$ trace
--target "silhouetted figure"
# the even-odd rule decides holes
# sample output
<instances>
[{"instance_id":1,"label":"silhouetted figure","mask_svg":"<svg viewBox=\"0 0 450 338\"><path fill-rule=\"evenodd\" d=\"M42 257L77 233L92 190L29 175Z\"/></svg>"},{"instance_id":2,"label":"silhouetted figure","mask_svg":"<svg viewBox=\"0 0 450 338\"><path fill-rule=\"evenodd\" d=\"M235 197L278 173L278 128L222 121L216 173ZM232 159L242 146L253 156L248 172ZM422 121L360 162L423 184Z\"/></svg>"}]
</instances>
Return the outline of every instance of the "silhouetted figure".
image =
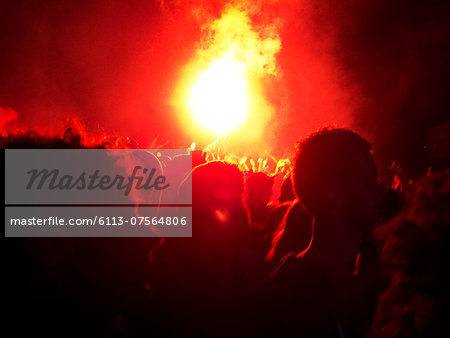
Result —
<instances>
[{"instance_id":1,"label":"silhouetted figure","mask_svg":"<svg viewBox=\"0 0 450 338\"><path fill-rule=\"evenodd\" d=\"M266 265L266 269L270 272L280 261L287 254L297 255L308 247L312 237L312 217L298 200L293 189L291 174L283 179L280 191L279 202L273 210L269 220L269 228L271 232L270 243L265 257Z\"/></svg>"},{"instance_id":2,"label":"silhouetted figure","mask_svg":"<svg viewBox=\"0 0 450 338\"><path fill-rule=\"evenodd\" d=\"M265 227L266 224L271 211L270 205L268 205L272 194L273 178L261 172L252 173L245 178L244 200L250 214L250 223L251 227Z\"/></svg>"},{"instance_id":3,"label":"silhouetted figure","mask_svg":"<svg viewBox=\"0 0 450 338\"><path fill-rule=\"evenodd\" d=\"M271 244L267 254L266 259L269 269L272 269L285 255L298 255L309 246L312 238L312 229L313 221L312 217L305 209L298 200L291 202L286 202L278 206L273 212L272 218L282 216L282 219L277 229L272 234Z\"/></svg>"},{"instance_id":4,"label":"silhouetted figure","mask_svg":"<svg viewBox=\"0 0 450 338\"><path fill-rule=\"evenodd\" d=\"M262 269L257 266L257 254L248 249L249 229L247 212L242 199L243 187L243 174L236 166L220 161L212 161L195 168L192 173L193 197L193 231L192 238L166 239L161 248L152 254L151 274L150 283L156 308L161 319L173 334L226 335L234 331L243 311L247 308L262 279Z\"/></svg>"},{"instance_id":5,"label":"silhouetted figure","mask_svg":"<svg viewBox=\"0 0 450 338\"><path fill-rule=\"evenodd\" d=\"M49 336L110 336L132 335L149 330L152 326L152 320L148 315L149 307L147 303L145 285L147 274L147 255L158 239L148 238L6 238L5 243L9 257L5 272L7 276L7 290L6 304L8 311L7 324L11 325L18 335L44 333ZM36 130L20 131L0 137L1 148L12 149L79 149L126 148L129 143L125 144L122 139L107 136L95 137L84 130L82 126L71 123L62 133L42 133Z\"/></svg>"},{"instance_id":6,"label":"silhouetted figure","mask_svg":"<svg viewBox=\"0 0 450 338\"><path fill-rule=\"evenodd\" d=\"M284 179L280 189L280 195L278 199L279 203L290 202L295 200L296 198L295 193L293 189L291 176L289 176Z\"/></svg>"},{"instance_id":7,"label":"silhouetted figure","mask_svg":"<svg viewBox=\"0 0 450 338\"><path fill-rule=\"evenodd\" d=\"M346 129L324 129L300 141L298 145L293 179L295 192L301 202L314 217L313 238L308 248L299 253L294 252L286 255L270 276L268 295L269 308L272 312L272 329L280 334L295 333L307 337L360 336L363 332L365 323L363 301L360 291L361 287L355 278L355 265L360 252L363 239L373 228L378 216L378 197L377 172L370 144L358 135Z\"/></svg>"},{"instance_id":8,"label":"silhouetted figure","mask_svg":"<svg viewBox=\"0 0 450 338\"><path fill-rule=\"evenodd\" d=\"M274 207L269 218L268 225L270 243L266 251L266 260L269 270L285 255L291 252L299 252L306 248L310 241L312 233L312 219L297 200L293 189L291 175L285 177L280 188L280 195L278 198L278 202Z\"/></svg>"},{"instance_id":9,"label":"silhouetted figure","mask_svg":"<svg viewBox=\"0 0 450 338\"><path fill-rule=\"evenodd\" d=\"M263 260L268 248L270 242L271 232L269 228L269 220L272 212L275 207L274 203L269 203L272 193L272 189L274 181L273 177L270 177L264 173L260 172L255 173L251 173L245 177L244 200L249 213L250 221L250 233L252 245L260 252L261 260Z\"/></svg>"},{"instance_id":10,"label":"silhouetted figure","mask_svg":"<svg viewBox=\"0 0 450 338\"><path fill-rule=\"evenodd\" d=\"M382 246L380 255L383 262L390 270L390 282L386 291L381 295L369 337L450 337L450 299L448 266L450 259L450 170L438 173L430 173L415 183L407 194L405 206L403 210L388 223L376 229L375 233Z\"/></svg>"},{"instance_id":11,"label":"silhouetted figure","mask_svg":"<svg viewBox=\"0 0 450 338\"><path fill-rule=\"evenodd\" d=\"M388 222L389 220L401 211L403 206L405 195L405 191L408 186L407 179L404 173L398 164L394 161L391 165L390 170L384 175L380 181L380 185L382 188L382 193L380 209L380 217L381 215L380 223Z\"/></svg>"}]
</instances>

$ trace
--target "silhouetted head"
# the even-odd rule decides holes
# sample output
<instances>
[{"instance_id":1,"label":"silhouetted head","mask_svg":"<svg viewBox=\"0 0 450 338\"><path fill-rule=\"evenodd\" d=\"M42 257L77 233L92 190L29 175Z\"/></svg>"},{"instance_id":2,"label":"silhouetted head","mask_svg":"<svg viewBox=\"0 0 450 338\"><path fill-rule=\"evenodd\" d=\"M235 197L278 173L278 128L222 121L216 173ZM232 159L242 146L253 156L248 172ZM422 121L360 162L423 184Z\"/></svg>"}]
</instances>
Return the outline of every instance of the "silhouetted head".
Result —
<instances>
[{"instance_id":1,"label":"silhouetted head","mask_svg":"<svg viewBox=\"0 0 450 338\"><path fill-rule=\"evenodd\" d=\"M225 205L229 206L241 202L244 183L243 178L243 174L236 165L231 164L221 161L212 161L205 164L198 166L193 170L192 177L195 188L193 191L193 200L203 206L218 205Z\"/></svg>"},{"instance_id":2,"label":"silhouetted head","mask_svg":"<svg viewBox=\"0 0 450 338\"><path fill-rule=\"evenodd\" d=\"M403 210L389 222L379 227L375 232L375 237L379 240L381 248L380 257L390 273L390 280L389 287L380 298L369 337L440 337L449 336L448 313L450 302L450 295L449 288L450 280L447 268L450 257L449 247L450 243L450 170L437 173L430 173L411 186L407 194Z\"/></svg>"},{"instance_id":3,"label":"silhouetted head","mask_svg":"<svg viewBox=\"0 0 450 338\"><path fill-rule=\"evenodd\" d=\"M212 161L195 168L192 173L193 201L194 229L194 236L205 236L218 239L238 236L248 225L248 221L245 207L242 199L243 187L244 187L243 174L236 165L220 161Z\"/></svg>"},{"instance_id":4,"label":"silhouetted head","mask_svg":"<svg viewBox=\"0 0 450 338\"><path fill-rule=\"evenodd\" d=\"M325 128L307 137L298 143L293 180L295 192L300 200L317 220L336 221L351 227L373 226L377 216L377 172L371 145L356 133L346 129L329 129ZM364 231L370 229L351 229Z\"/></svg>"},{"instance_id":5,"label":"silhouetted head","mask_svg":"<svg viewBox=\"0 0 450 338\"><path fill-rule=\"evenodd\" d=\"M295 200L296 197L293 188L292 182L292 178L293 177L289 176L285 178L284 179L280 189L280 195L277 202L282 203Z\"/></svg>"},{"instance_id":6,"label":"silhouetted head","mask_svg":"<svg viewBox=\"0 0 450 338\"><path fill-rule=\"evenodd\" d=\"M270 200L272 193L273 182L273 178L261 172L256 172L258 173L253 173L246 177L245 184L244 196L245 202L249 209L252 210L265 207Z\"/></svg>"},{"instance_id":7,"label":"silhouetted head","mask_svg":"<svg viewBox=\"0 0 450 338\"><path fill-rule=\"evenodd\" d=\"M194 168L198 166L206 163L206 154L204 151L200 150L193 150L192 153L192 165Z\"/></svg>"}]
</instances>

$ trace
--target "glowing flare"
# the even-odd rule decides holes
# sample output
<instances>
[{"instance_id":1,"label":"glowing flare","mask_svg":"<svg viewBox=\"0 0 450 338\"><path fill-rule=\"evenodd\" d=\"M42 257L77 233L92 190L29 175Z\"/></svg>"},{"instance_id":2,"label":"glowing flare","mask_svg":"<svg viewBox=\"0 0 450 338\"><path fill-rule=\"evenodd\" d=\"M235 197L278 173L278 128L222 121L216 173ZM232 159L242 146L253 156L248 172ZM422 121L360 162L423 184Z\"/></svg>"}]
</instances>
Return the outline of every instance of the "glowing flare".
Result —
<instances>
[{"instance_id":1,"label":"glowing flare","mask_svg":"<svg viewBox=\"0 0 450 338\"><path fill-rule=\"evenodd\" d=\"M190 108L194 116L199 123L205 127L215 131L217 135L221 135L236 128L245 121L248 111L248 103L247 82L245 76L244 67L233 57L224 56L213 61L208 68L201 73L191 91L189 103Z\"/></svg>"},{"instance_id":2,"label":"glowing flare","mask_svg":"<svg viewBox=\"0 0 450 338\"><path fill-rule=\"evenodd\" d=\"M211 134L202 131L214 131L219 138L238 130L243 132L230 135L229 147L254 147L265 134L265 129L274 111L272 104L265 98L266 89L272 94L272 84L269 80L277 78L280 74L276 61L276 55L282 46L278 31L280 24L277 19L253 25L251 15L240 6L225 6L221 17L203 26L203 35L194 57L184 67L171 100L187 132L192 134L198 142L211 142Z\"/></svg>"}]
</instances>

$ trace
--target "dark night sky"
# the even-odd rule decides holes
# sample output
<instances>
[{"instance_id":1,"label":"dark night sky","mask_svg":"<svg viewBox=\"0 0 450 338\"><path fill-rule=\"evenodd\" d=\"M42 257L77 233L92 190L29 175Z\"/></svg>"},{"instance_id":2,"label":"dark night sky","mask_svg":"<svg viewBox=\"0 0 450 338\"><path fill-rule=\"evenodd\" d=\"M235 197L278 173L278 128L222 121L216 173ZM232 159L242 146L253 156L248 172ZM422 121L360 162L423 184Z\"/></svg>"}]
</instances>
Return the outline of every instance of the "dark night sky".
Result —
<instances>
[{"instance_id":1,"label":"dark night sky","mask_svg":"<svg viewBox=\"0 0 450 338\"><path fill-rule=\"evenodd\" d=\"M449 119L450 39L450 1L330 1L290 1L255 1L261 10L253 19L261 23L276 17L284 20L280 33L282 49L278 56L282 77L266 86L267 97L277 110L267 129L267 139L273 142L276 156L291 153L293 142L304 134L324 125L333 123L355 129L373 143L377 154L384 163L396 159L412 173L423 170L428 129ZM181 127L169 102L182 68L195 55L201 36L201 27L206 21L219 17L223 6L222 1L180 0L158 1L130 0L55 1L11 0L0 4L0 20L2 27L0 35L0 106L14 109L18 114L17 125L57 128L67 116L78 116L92 129L98 128L129 135L145 144L159 134L161 140L170 140L169 146L178 147L188 146L194 139Z\"/></svg>"}]
</instances>

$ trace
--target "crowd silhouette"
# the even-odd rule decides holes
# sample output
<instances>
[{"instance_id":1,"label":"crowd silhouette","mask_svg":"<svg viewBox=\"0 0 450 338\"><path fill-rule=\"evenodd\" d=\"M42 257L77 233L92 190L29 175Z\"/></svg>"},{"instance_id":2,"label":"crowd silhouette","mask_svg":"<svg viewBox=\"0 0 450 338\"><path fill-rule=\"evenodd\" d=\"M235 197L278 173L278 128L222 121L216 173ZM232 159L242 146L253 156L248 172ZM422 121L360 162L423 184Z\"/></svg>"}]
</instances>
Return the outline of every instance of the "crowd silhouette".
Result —
<instances>
[{"instance_id":1,"label":"crowd silhouette","mask_svg":"<svg viewBox=\"0 0 450 338\"><path fill-rule=\"evenodd\" d=\"M63 336L98 335L109 337L148 336L345 337L448 337L449 297L446 267L449 261L450 227L450 170L430 171L426 176L408 185L392 184L379 177L372 147L365 139L349 129L324 128L298 141L292 174L284 178L280 191L274 191L274 177L265 173L242 172L236 165L220 161L206 161L200 150L193 153L192 188L193 238L105 239L100 238L28 239L7 240L7 249L15 258L7 263L7 286L10 291L10 326L26 319L27 325L17 324L24 333L41 332ZM105 148L131 146L115 141L88 142L73 129L68 129L63 137L28 134L3 136L1 141L2 148Z\"/></svg>"}]
</instances>

